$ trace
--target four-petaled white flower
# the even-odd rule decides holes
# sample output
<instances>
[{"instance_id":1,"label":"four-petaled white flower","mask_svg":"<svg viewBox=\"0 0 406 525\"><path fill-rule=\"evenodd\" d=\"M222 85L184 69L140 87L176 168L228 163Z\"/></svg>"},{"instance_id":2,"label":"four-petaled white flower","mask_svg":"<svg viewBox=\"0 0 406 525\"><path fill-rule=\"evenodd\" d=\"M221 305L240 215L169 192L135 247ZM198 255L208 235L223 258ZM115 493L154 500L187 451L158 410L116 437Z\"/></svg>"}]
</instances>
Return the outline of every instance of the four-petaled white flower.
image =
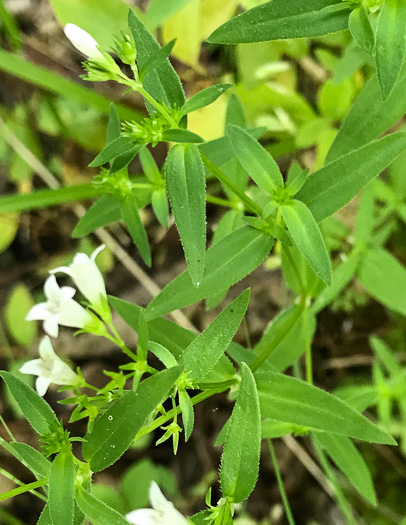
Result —
<instances>
[{"instance_id":1,"label":"four-petaled white flower","mask_svg":"<svg viewBox=\"0 0 406 525\"><path fill-rule=\"evenodd\" d=\"M175 508L172 502L169 501L165 498L157 484L153 481L151 484L149 494L152 509L138 509L133 511L126 515L127 520L133 525L189 525L189 521L179 512Z\"/></svg>"},{"instance_id":2,"label":"four-petaled white flower","mask_svg":"<svg viewBox=\"0 0 406 525\"><path fill-rule=\"evenodd\" d=\"M30 321L33 320L43 320L43 327L45 332L52 337L57 337L59 332L59 325L83 329L87 326L94 324L94 318L78 303L72 299L76 292L74 288L65 286L60 288L53 274L45 280L44 291L47 301L36 305L28 312L26 319Z\"/></svg>"},{"instance_id":3,"label":"four-petaled white flower","mask_svg":"<svg viewBox=\"0 0 406 525\"><path fill-rule=\"evenodd\" d=\"M20 368L20 373L37 375L36 384L36 389L39 395L44 396L49 386L52 382L61 385L74 385L78 383L79 377L66 363L55 354L49 337L45 336L42 340L39 347L40 358L29 361Z\"/></svg>"},{"instance_id":4,"label":"four-petaled white flower","mask_svg":"<svg viewBox=\"0 0 406 525\"><path fill-rule=\"evenodd\" d=\"M77 25L69 23L64 27L64 32L66 36L71 42L73 46L90 59L105 59L99 48L98 42L88 33Z\"/></svg>"},{"instance_id":5,"label":"four-petaled white flower","mask_svg":"<svg viewBox=\"0 0 406 525\"><path fill-rule=\"evenodd\" d=\"M105 285L103 277L95 261L96 256L106 247L102 245L92 253L90 257L87 254L81 253L76 254L70 266L57 268L51 271L51 273L61 272L65 273L71 277L80 291L88 300L96 311L101 314L106 311L107 297Z\"/></svg>"}]
</instances>

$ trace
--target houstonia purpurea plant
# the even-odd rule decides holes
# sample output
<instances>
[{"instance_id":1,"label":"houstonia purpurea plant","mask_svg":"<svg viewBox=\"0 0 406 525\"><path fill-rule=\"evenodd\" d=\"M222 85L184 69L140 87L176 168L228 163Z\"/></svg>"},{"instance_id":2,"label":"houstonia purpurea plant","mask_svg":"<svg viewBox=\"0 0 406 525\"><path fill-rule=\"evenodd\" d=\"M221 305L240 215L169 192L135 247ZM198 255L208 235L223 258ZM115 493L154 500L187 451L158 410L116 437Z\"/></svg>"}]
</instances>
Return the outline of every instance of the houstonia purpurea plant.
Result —
<instances>
[{"instance_id":1,"label":"houstonia purpurea plant","mask_svg":"<svg viewBox=\"0 0 406 525\"><path fill-rule=\"evenodd\" d=\"M234 93L229 97L225 135L209 143L188 129L188 114L209 105L233 86L229 83L210 86L186 100L181 81L168 59L175 41L161 47L134 11L129 12L129 32L118 37L113 50L121 65L83 29L68 23L64 33L85 58L86 81L114 81L144 98L148 117L121 122L112 104L105 147L89 165L100 170L92 185L99 199L80 219L72 235L79 239L115 221L124 221L146 266L152 266L151 249L140 211L150 203L159 223L166 229L171 208L188 268L173 280L144 308L108 295L96 259L103 245L90 256L78 252L70 265L53 269L44 284L45 301L31 308L27 320L41 320L46 334L39 345L39 357L22 365L21 373L36 375L36 391L12 373L0 370L0 377L39 438L41 451L13 439L0 444L31 471L37 480L1 495L2 500L31 490L45 502L38 525L80 525L86 520L95 525L187 525L230 525L257 483L262 440L267 440L289 523L294 523L271 440L291 433L308 438L336 489L338 501L348 523L357 523L329 465L332 459L351 485L372 505L377 505L371 475L353 440L393 445L388 405L382 401L390 388L392 399L401 402L400 384L405 371L390 358L390 351L378 338L371 341L378 358L372 384L341 397L313 385L312 341L318 312L337 298L354 276L358 276L368 293L399 314L406 315L406 270L384 247L387 237L380 221L375 221L372 181L406 150L406 132L402 129L379 138L405 111L406 74L404 70L406 5L402 0L273 0L242 13L214 31L209 42L231 44L321 35L349 28L356 44L373 59L377 70L349 112L330 149L324 167L311 174L294 162L285 178L271 155L258 141L264 129L247 127L240 101ZM206 510L186 518L164 496L155 482L150 486L151 509L136 509L125 516L92 494L92 475L110 467L138 440L160 429L157 445L172 439L174 453L182 454L182 439L188 441L194 429L194 406L221 392L229 392L234 407L215 444L223 446L219 478L222 496L217 502L207 493ZM291 306L276 316L252 351L232 341L248 308L250 293L247 289L225 307L202 333L196 334L169 321L162 316L205 299L210 307L220 304L231 287L257 268L273 251L280 256L283 276L293 295ZM110 382L102 389L89 384L79 368L75 370L58 356L58 336L61 326L108 339L125 355L128 362L109 374ZM330 252L336 249L323 222L363 190L352 245L331 263ZM43 398L51 382L71 393L62 402L73 407L69 423L86 420L87 434L75 437ZM206 200L226 208L209 249L206 244ZM112 308L138 335L137 348L129 348L114 326ZM171 145L161 172L147 146L154 147L162 141ZM377 187L392 212L406 216L403 204L381 187ZM376 405L385 429L361 414L366 408ZM145 175L130 177L128 166L138 155ZM206 180L211 188L221 188L223 198L206 190ZM383 278L389 272L396 285L388 285ZM304 354L305 374L297 363ZM83 305L75 299L76 291L84 297ZM70 279L70 285L60 285L60 279ZM284 372L293 365L294 376Z\"/></svg>"}]
</instances>

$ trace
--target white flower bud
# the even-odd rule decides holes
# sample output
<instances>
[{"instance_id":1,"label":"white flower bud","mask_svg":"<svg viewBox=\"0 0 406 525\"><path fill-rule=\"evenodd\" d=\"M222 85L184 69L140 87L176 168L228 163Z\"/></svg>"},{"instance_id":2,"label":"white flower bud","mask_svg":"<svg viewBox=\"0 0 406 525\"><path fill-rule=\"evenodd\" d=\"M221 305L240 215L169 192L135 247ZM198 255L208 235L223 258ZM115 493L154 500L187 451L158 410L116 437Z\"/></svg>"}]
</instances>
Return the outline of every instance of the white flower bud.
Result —
<instances>
[{"instance_id":1,"label":"white flower bud","mask_svg":"<svg viewBox=\"0 0 406 525\"><path fill-rule=\"evenodd\" d=\"M103 55L100 50L98 42L88 33L84 30L76 25L69 22L64 28L64 32L66 36L71 42L75 48L79 50L84 55L91 59L104 59Z\"/></svg>"}]
</instances>

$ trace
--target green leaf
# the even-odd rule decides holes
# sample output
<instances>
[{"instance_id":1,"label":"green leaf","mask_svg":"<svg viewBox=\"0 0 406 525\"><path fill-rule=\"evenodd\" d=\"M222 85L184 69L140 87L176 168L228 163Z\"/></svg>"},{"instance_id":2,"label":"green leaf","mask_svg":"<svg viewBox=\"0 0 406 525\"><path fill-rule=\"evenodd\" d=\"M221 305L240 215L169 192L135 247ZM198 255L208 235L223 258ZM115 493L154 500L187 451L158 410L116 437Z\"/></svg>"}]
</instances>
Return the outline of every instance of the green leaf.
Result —
<instances>
[{"instance_id":1,"label":"green leaf","mask_svg":"<svg viewBox=\"0 0 406 525\"><path fill-rule=\"evenodd\" d=\"M278 166L270 154L245 130L236 126L230 125L227 130L229 138L235 154L246 171L258 186L269 193L273 193L278 188L283 187L283 178Z\"/></svg>"},{"instance_id":2,"label":"green leaf","mask_svg":"<svg viewBox=\"0 0 406 525\"><path fill-rule=\"evenodd\" d=\"M86 212L80 219L72 233L72 238L80 238L85 236L99 228L105 227L111 223L116 222L122 219L121 206L120 199L114 196L104 195L94 204Z\"/></svg>"},{"instance_id":3,"label":"green leaf","mask_svg":"<svg viewBox=\"0 0 406 525\"><path fill-rule=\"evenodd\" d=\"M41 435L48 431L50 425L59 424L55 414L46 401L24 382L6 371L0 371L0 377L2 377L15 400L21 409L26 419L36 432Z\"/></svg>"},{"instance_id":4,"label":"green leaf","mask_svg":"<svg viewBox=\"0 0 406 525\"><path fill-rule=\"evenodd\" d=\"M246 118L243 106L240 100L236 94L232 93L228 101L226 116L226 130L229 125L235 125L246 130L247 126Z\"/></svg>"},{"instance_id":5,"label":"green leaf","mask_svg":"<svg viewBox=\"0 0 406 525\"><path fill-rule=\"evenodd\" d=\"M368 250L362 261L359 272L359 277L367 292L390 309L403 315L406 315L406 268L392 255L384 249L376 249L372 250Z\"/></svg>"},{"instance_id":6,"label":"green leaf","mask_svg":"<svg viewBox=\"0 0 406 525\"><path fill-rule=\"evenodd\" d=\"M164 4L161 0L151 0L148 6L148 10L146 16L148 27L154 29L159 26L163 25L170 17L179 11L183 7L192 0L165 0Z\"/></svg>"},{"instance_id":7,"label":"green leaf","mask_svg":"<svg viewBox=\"0 0 406 525\"><path fill-rule=\"evenodd\" d=\"M188 100L186 102L180 111L184 115L211 104L221 95L230 88L233 87L232 84L216 84L218 85L211 86L199 92Z\"/></svg>"},{"instance_id":8,"label":"green leaf","mask_svg":"<svg viewBox=\"0 0 406 525\"><path fill-rule=\"evenodd\" d=\"M171 149L166 160L165 169L167 190L177 226L184 250L190 276L193 283L196 287L201 283L205 266L206 248L205 184L205 172L199 151L195 145L177 145Z\"/></svg>"},{"instance_id":9,"label":"green leaf","mask_svg":"<svg viewBox=\"0 0 406 525\"><path fill-rule=\"evenodd\" d=\"M269 253L273 244L273 239L250 227L245 227L239 229L223 239L213 246L207 251L205 272L200 286L196 288L193 284L188 273L184 272L168 284L161 292L148 306L146 310L148 319L150 320L175 310L195 303L223 290L227 289L257 268Z\"/></svg>"},{"instance_id":10,"label":"green leaf","mask_svg":"<svg viewBox=\"0 0 406 525\"><path fill-rule=\"evenodd\" d=\"M248 305L250 293L250 289L247 289L215 318L205 330L192 341L182 354L179 361L187 372L190 379L195 382L203 380L211 370L229 346L246 312Z\"/></svg>"},{"instance_id":11,"label":"green leaf","mask_svg":"<svg viewBox=\"0 0 406 525\"><path fill-rule=\"evenodd\" d=\"M20 345L26 347L34 343L37 337L37 324L26 320L26 317L30 309L34 306L34 302L28 289L22 284L18 284L12 291L6 304L5 311L5 315L8 329L14 340Z\"/></svg>"},{"instance_id":12,"label":"green leaf","mask_svg":"<svg viewBox=\"0 0 406 525\"><path fill-rule=\"evenodd\" d=\"M360 47L362 49L367 53L371 55L373 51L375 43L375 38L373 30L371 26L366 8L362 4L351 12L348 23L349 29L354 39Z\"/></svg>"},{"instance_id":13,"label":"green leaf","mask_svg":"<svg viewBox=\"0 0 406 525\"><path fill-rule=\"evenodd\" d=\"M342 436L334 435L327 433L322 433L316 432L314 436L320 446L324 448L327 453L361 495L362 495L375 507L377 503L371 474L362 456L349 438Z\"/></svg>"},{"instance_id":14,"label":"green leaf","mask_svg":"<svg viewBox=\"0 0 406 525\"><path fill-rule=\"evenodd\" d=\"M143 85L147 92L157 100L169 107L177 106L180 107L184 104L185 98L182 86L178 76L167 58L166 60L147 76L144 80ZM128 19L129 26L134 39L137 52L137 59L138 67L141 68L147 63L149 59L159 51L160 47L158 43L135 13L130 9ZM147 102L146 104L150 113L156 113L157 109Z\"/></svg>"},{"instance_id":15,"label":"green leaf","mask_svg":"<svg viewBox=\"0 0 406 525\"><path fill-rule=\"evenodd\" d=\"M181 372L181 367L175 367L170 369L162 371L140 383L137 390L127 391L104 412L101 417L97 419L91 432L85 435L86 440L83 444L83 458L89 462L91 469L95 472L103 470L118 460L121 456L130 446L137 432L141 429L147 418L166 397ZM87 515L82 505L81 510Z\"/></svg>"},{"instance_id":16,"label":"green leaf","mask_svg":"<svg viewBox=\"0 0 406 525\"><path fill-rule=\"evenodd\" d=\"M297 430L296 426L290 423L287 423L270 419L262 420L261 431L261 439L273 439L281 437L294 432Z\"/></svg>"},{"instance_id":17,"label":"green leaf","mask_svg":"<svg viewBox=\"0 0 406 525\"><path fill-rule=\"evenodd\" d=\"M316 430L347 436L366 441L387 444L396 444L392 437L337 397L306 382L286 375L271 371L256 373L256 378L261 407L262 416Z\"/></svg>"},{"instance_id":18,"label":"green leaf","mask_svg":"<svg viewBox=\"0 0 406 525\"><path fill-rule=\"evenodd\" d=\"M406 88L406 71L404 68L398 81L391 92L385 100L382 99L380 88L377 76L373 76L367 83L352 106L349 112L344 120L334 141L327 155L326 163L330 163L342 156L367 144L379 136L401 118L406 111L406 98L404 95Z\"/></svg>"},{"instance_id":19,"label":"green leaf","mask_svg":"<svg viewBox=\"0 0 406 525\"><path fill-rule=\"evenodd\" d=\"M73 202L90 198L101 194L102 192L99 188L95 188L90 184L83 184L55 189L47 189L34 191L29 194L17 194L8 196L0 197L0 214L11 213L36 209L43 208L69 202Z\"/></svg>"},{"instance_id":20,"label":"green leaf","mask_svg":"<svg viewBox=\"0 0 406 525\"><path fill-rule=\"evenodd\" d=\"M170 142L189 143L200 143L204 142L203 138L196 134L190 131L181 129L171 129L165 130L162 134L162 141Z\"/></svg>"},{"instance_id":21,"label":"green leaf","mask_svg":"<svg viewBox=\"0 0 406 525\"><path fill-rule=\"evenodd\" d=\"M261 340L257 345L254 350L256 356L267 355L266 360L266 365L272 365L278 371L282 371L296 362L299 357L303 354L312 341L316 326L315 316L307 309L303 309L300 305L296 305L283 311L274 318L267 328Z\"/></svg>"},{"instance_id":22,"label":"green leaf","mask_svg":"<svg viewBox=\"0 0 406 525\"><path fill-rule=\"evenodd\" d=\"M76 493L76 500L79 507L89 521L95 525L128 525L126 518L115 510L80 487Z\"/></svg>"},{"instance_id":23,"label":"green leaf","mask_svg":"<svg viewBox=\"0 0 406 525\"><path fill-rule=\"evenodd\" d=\"M141 256L148 267L151 267L152 262L151 259L151 253L147 234L143 223L141 219L139 211L134 195L131 194L123 199L121 203L121 214L134 242L139 250Z\"/></svg>"},{"instance_id":24,"label":"green leaf","mask_svg":"<svg viewBox=\"0 0 406 525\"><path fill-rule=\"evenodd\" d=\"M169 215L169 207L165 188L154 191L152 194L151 201L152 207L155 214L162 227L166 229L168 227Z\"/></svg>"},{"instance_id":25,"label":"green leaf","mask_svg":"<svg viewBox=\"0 0 406 525\"><path fill-rule=\"evenodd\" d=\"M115 105L111 102L110 108L108 125L107 130L107 143L111 143L116 139L120 137L121 129L121 123Z\"/></svg>"},{"instance_id":26,"label":"green leaf","mask_svg":"<svg viewBox=\"0 0 406 525\"><path fill-rule=\"evenodd\" d=\"M179 390L179 404L181 411L184 428L185 436L185 442L188 441L192 433L194 425L194 411L192 402L189 396L185 390Z\"/></svg>"},{"instance_id":27,"label":"green leaf","mask_svg":"<svg viewBox=\"0 0 406 525\"><path fill-rule=\"evenodd\" d=\"M140 153L140 159L143 170L147 178L153 183L161 186L163 182L163 178L154 158L148 148L143 148Z\"/></svg>"},{"instance_id":28,"label":"green leaf","mask_svg":"<svg viewBox=\"0 0 406 525\"><path fill-rule=\"evenodd\" d=\"M374 214L375 206L374 189L372 184L368 184L362 191L357 215L354 235L355 239L355 246L363 248L367 246L370 242L374 226Z\"/></svg>"},{"instance_id":29,"label":"green leaf","mask_svg":"<svg viewBox=\"0 0 406 525\"><path fill-rule=\"evenodd\" d=\"M361 189L378 175L406 149L406 131L401 131L381 138L336 159L309 176L301 191L297 194L297 198L304 202L309 208L317 222L331 215L350 201Z\"/></svg>"},{"instance_id":30,"label":"green leaf","mask_svg":"<svg viewBox=\"0 0 406 525\"><path fill-rule=\"evenodd\" d=\"M72 453L69 449L69 451L59 453L53 461L49 481L49 509L51 520L54 525L72 525L74 514L74 491L75 469Z\"/></svg>"},{"instance_id":31,"label":"green leaf","mask_svg":"<svg viewBox=\"0 0 406 525\"><path fill-rule=\"evenodd\" d=\"M139 71L139 77L141 81L158 67L166 61L171 53L174 46L176 42L176 39L173 39L164 46L162 47L154 54L148 59Z\"/></svg>"},{"instance_id":32,"label":"green leaf","mask_svg":"<svg viewBox=\"0 0 406 525\"><path fill-rule=\"evenodd\" d=\"M288 38L309 37L314 37L346 29L348 24L349 5L340 4L340 0L308 0L304 2L300 0L273 0L256 7L231 19L213 32L207 40L211 43L230 44L256 42Z\"/></svg>"},{"instance_id":33,"label":"green leaf","mask_svg":"<svg viewBox=\"0 0 406 525\"><path fill-rule=\"evenodd\" d=\"M296 245L306 258L317 275L327 284L331 283L332 272L330 258L320 230L312 214L304 203L294 199L290 204L280 206L283 218L292 237Z\"/></svg>"},{"instance_id":34,"label":"green leaf","mask_svg":"<svg viewBox=\"0 0 406 525\"><path fill-rule=\"evenodd\" d=\"M51 462L46 459L41 453L29 445L24 443L14 442L10 442L6 444L2 442L2 445L32 472L39 479L48 478L51 470Z\"/></svg>"},{"instance_id":35,"label":"green leaf","mask_svg":"<svg viewBox=\"0 0 406 525\"><path fill-rule=\"evenodd\" d=\"M116 173L127 167L137 155L145 146L145 144L135 144L123 154L116 157L114 159L111 163L110 174Z\"/></svg>"},{"instance_id":36,"label":"green leaf","mask_svg":"<svg viewBox=\"0 0 406 525\"><path fill-rule=\"evenodd\" d=\"M259 466L261 435L261 416L257 389L254 377L248 366L243 362L242 369L242 378L239 393L232 414L224 447L221 463L221 488L224 497L230 497L236 503L242 502L250 495L256 484Z\"/></svg>"},{"instance_id":37,"label":"green leaf","mask_svg":"<svg viewBox=\"0 0 406 525\"><path fill-rule=\"evenodd\" d=\"M375 54L378 77L383 99L386 99L394 87L403 63L406 51L406 36L405 32L406 20L406 3L402 0L384 0L378 20L377 26Z\"/></svg>"},{"instance_id":38,"label":"green leaf","mask_svg":"<svg viewBox=\"0 0 406 525\"><path fill-rule=\"evenodd\" d=\"M49 511L49 504L46 504L43 510L37 523L37 525L53 525L53 523L52 523Z\"/></svg>"},{"instance_id":39,"label":"green leaf","mask_svg":"<svg viewBox=\"0 0 406 525\"><path fill-rule=\"evenodd\" d=\"M101 152L89 165L89 167L98 167L126 153L134 148L134 144L128 137L120 136L108 144ZM144 145L137 145L140 149Z\"/></svg>"},{"instance_id":40,"label":"green leaf","mask_svg":"<svg viewBox=\"0 0 406 525\"><path fill-rule=\"evenodd\" d=\"M355 252L351 252L347 259L342 262L335 268L333 272L331 285L324 288L317 297L312 306L313 313L318 313L333 301L347 285L355 275L360 259L359 253Z\"/></svg>"}]
</instances>

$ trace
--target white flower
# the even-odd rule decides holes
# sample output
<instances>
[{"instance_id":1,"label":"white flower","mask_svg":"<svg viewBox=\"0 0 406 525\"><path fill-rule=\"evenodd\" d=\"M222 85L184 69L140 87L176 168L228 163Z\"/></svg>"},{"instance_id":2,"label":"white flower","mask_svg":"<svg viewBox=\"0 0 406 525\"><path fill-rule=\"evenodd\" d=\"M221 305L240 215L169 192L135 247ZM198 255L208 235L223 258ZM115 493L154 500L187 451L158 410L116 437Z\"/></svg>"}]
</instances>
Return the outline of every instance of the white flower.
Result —
<instances>
[{"instance_id":1,"label":"white flower","mask_svg":"<svg viewBox=\"0 0 406 525\"><path fill-rule=\"evenodd\" d=\"M99 44L91 35L81 28L74 24L69 23L64 27L64 32L66 36L71 42L73 46L86 56L91 59L105 59L99 48Z\"/></svg>"},{"instance_id":2,"label":"white flower","mask_svg":"<svg viewBox=\"0 0 406 525\"><path fill-rule=\"evenodd\" d=\"M59 332L59 325L74 327L82 329L95 323L94 319L85 309L72 298L76 292L74 288L65 286L60 288L56 280L55 276L51 275L45 282L44 287L44 291L47 301L36 305L28 312L26 319L30 321L33 320L44 320L43 327L45 332L50 336L57 337Z\"/></svg>"},{"instance_id":3,"label":"white flower","mask_svg":"<svg viewBox=\"0 0 406 525\"><path fill-rule=\"evenodd\" d=\"M189 521L179 512L175 508L173 504L165 498L157 484L153 481L151 484L149 494L151 504L154 509L138 509L133 511L126 515L127 520L133 525L189 525Z\"/></svg>"},{"instance_id":4,"label":"white flower","mask_svg":"<svg viewBox=\"0 0 406 525\"><path fill-rule=\"evenodd\" d=\"M49 337L45 336L42 340L39 347L40 359L36 359L26 362L20 369L20 373L37 375L36 388L39 395L44 396L49 386L53 382L62 385L74 385L78 383L79 377L66 363L55 354Z\"/></svg>"},{"instance_id":5,"label":"white flower","mask_svg":"<svg viewBox=\"0 0 406 525\"><path fill-rule=\"evenodd\" d=\"M88 300L98 313L102 313L106 311L107 297L105 285L103 277L95 262L96 257L106 245L102 245L94 251L90 257L83 253L76 254L70 266L57 268L51 271L51 273L62 272L69 275L73 280L80 291Z\"/></svg>"}]
</instances>

